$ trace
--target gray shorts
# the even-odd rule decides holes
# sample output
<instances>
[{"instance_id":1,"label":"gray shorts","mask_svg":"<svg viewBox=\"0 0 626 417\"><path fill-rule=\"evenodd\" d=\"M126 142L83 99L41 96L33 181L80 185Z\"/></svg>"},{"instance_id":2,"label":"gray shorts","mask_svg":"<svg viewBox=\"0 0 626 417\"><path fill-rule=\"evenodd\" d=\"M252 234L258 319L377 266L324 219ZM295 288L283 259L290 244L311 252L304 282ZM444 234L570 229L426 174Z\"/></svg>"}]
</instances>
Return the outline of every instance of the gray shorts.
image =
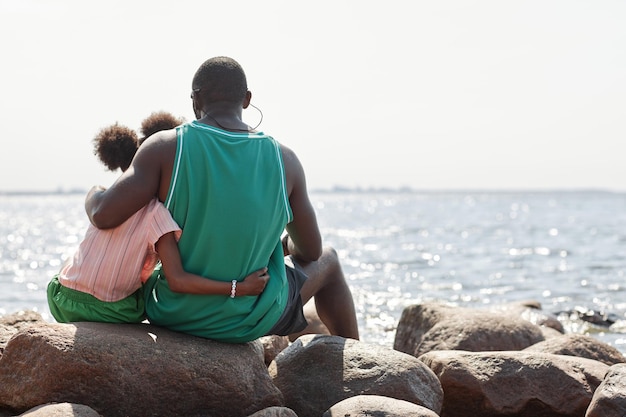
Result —
<instances>
[{"instance_id":1,"label":"gray shorts","mask_svg":"<svg viewBox=\"0 0 626 417\"><path fill-rule=\"evenodd\" d=\"M285 336L302 331L308 324L304 316L302 300L300 296L300 291L305 282L308 277L296 264L294 268L285 264L287 280L289 288L287 304L283 313L274 326L268 331L267 335L274 335Z\"/></svg>"}]
</instances>

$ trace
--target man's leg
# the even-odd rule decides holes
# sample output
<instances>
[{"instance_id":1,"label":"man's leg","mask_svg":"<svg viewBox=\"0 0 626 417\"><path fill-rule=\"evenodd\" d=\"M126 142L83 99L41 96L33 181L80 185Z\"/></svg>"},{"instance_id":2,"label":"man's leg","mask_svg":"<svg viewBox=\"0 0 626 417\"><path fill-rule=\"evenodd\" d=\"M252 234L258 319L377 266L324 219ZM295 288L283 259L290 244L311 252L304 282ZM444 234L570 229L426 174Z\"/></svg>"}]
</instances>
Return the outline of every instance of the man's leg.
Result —
<instances>
[{"instance_id":1,"label":"man's leg","mask_svg":"<svg viewBox=\"0 0 626 417\"><path fill-rule=\"evenodd\" d=\"M313 296L318 316L332 334L348 338L359 339L358 325L352 296L341 267L336 251L332 248L324 248L322 255L317 261L304 264L297 262L308 277L300 292L303 305Z\"/></svg>"}]
</instances>

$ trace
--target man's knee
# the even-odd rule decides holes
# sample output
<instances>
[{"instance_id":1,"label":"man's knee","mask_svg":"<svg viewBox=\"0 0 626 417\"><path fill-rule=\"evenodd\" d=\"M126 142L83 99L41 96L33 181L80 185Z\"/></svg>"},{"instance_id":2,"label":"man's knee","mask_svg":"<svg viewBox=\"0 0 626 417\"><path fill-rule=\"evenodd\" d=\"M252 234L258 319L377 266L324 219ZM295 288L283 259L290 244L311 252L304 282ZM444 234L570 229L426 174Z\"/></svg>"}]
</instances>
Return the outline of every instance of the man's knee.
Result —
<instances>
[{"instance_id":1,"label":"man's knee","mask_svg":"<svg viewBox=\"0 0 626 417\"><path fill-rule=\"evenodd\" d=\"M337 252L333 247L327 246L323 248L323 249L321 258L325 260L325 262L330 263L334 263L339 264L339 257Z\"/></svg>"},{"instance_id":2,"label":"man's knee","mask_svg":"<svg viewBox=\"0 0 626 417\"><path fill-rule=\"evenodd\" d=\"M327 275L337 275L338 273L342 273L342 269L338 253L334 248L329 246L323 248L322 255L320 259L320 266L325 270Z\"/></svg>"}]
</instances>

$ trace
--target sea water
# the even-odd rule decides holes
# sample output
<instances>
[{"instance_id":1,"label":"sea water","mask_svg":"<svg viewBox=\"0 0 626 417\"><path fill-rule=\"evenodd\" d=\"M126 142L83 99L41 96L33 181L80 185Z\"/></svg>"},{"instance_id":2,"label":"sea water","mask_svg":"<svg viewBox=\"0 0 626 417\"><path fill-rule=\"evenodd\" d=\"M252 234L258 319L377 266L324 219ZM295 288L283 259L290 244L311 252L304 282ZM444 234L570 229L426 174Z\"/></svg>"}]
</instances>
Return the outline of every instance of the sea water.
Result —
<instances>
[{"instance_id":1,"label":"sea water","mask_svg":"<svg viewBox=\"0 0 626 417\"><path fill-rule=\"evenodd\" d=\"M496 192L460 191L456 192L364 191L317 192L310 193L325 244L337 249L354 298L362 340L391 347L400 315L405 307L427 301L439 301L463 307L488 308L528 300L539 301L544 312L555 314L569 332L589 334L626 353L626 194L594 191ZM46 285L82 239L88 223L83 206L84 194L0 195L0 315L27 309L38 311L46 320L52 321L46 301ZM599 325L581 319L577 311L590 312L609 320Z\"/></svg>"}]
</instances>

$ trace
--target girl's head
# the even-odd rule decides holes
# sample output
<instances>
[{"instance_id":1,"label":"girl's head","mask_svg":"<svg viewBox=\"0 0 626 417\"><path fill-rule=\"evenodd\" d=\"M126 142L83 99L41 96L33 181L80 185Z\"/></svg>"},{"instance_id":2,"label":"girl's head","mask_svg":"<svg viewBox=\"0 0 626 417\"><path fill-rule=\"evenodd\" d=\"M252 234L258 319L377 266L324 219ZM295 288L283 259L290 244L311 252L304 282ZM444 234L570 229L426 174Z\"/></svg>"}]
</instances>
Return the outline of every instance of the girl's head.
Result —
<instances>
[{"instance_id":1,"label":"girl's head","mask_svg":"<svg viewBox=\"0 0 626 417\"><path fill-rule=\"evenodd\" d=\"M184 123L184 119L176 117L169 112L161 111L159 112L154 112L143 121L141 125L140 131L143 137L140 141L141 142L158 131L172 129L181 124Z\"/></svg>"},{"instance_id":2,"label":"girl's head","mask_svg":"<svg viewBox=\"0 0 626 417\"><path fill-rule=\"evenodd\" d=\"M100 160L110 171L114 171L118 169L125 171L129 167L134 156L139 146L145 139L158 131L172 129L181 124L184 123L184 119L175 117L171 113L162 111L153 113L142 122L140 131L143 137L139 138L136 132L128 127L116 124L101 129L93 140L94 144L94 153Z\"/></svg>"},{"instance_id":3,"label":"girl's head","mask_svg":"<svg viewBox=\"0 0 626 417\"><path fill-rule=\"evenodd\" d=\"M94 153L107 168L111 171L117 170L118 168L124 171L128 168L137 150L139 141L136 132L130 128L117 124L101 129L93 140L94 144Z\"/></svg>"}]
</instances>

